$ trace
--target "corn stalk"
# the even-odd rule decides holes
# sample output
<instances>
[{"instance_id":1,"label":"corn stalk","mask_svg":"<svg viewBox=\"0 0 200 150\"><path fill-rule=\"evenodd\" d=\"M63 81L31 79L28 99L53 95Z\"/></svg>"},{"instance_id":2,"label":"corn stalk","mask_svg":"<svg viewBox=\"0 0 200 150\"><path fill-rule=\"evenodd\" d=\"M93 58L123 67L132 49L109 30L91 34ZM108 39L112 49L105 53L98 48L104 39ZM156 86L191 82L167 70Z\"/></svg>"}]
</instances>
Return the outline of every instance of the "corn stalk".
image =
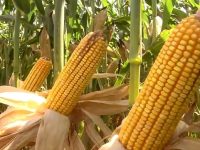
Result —
<instances>
[{"instance_id":1,"label":"corn stalk","mask_svg":"<svg viewBox=\"0 0 200 150\"><path fill-rule=\"evenodd\" d=\"M140 52L141 54L141 18L141 0L132 0L134 1L130 1L131 7L131 11L130 36L130 52L129 56L130 64L130 78L129 97L129 105L132 105L134 102L139 92L140 76L140 71L141 57Z\"/></svg>"},{"instance_id":2,"label":"corn stalk","mask_svg":"<svg viewBox=\"0 0 200 150\"><path fill-rule=\"evenodd\" d=\"M13 70L14 74L14 86L17 87L17 83L19 76L19 40L20 24L20 19L21 13L20 15L20 10L16 9L16 14L15 18L14 31L13 35L14 47L14 61L13 65L14 63L13 67L14 66Z\"/></svg>"},{"instance_id":3,"label":"corn stalk","mask_svg":"<svg viewBox=\"0 0 200 150\"><path fill-rule=\"evenodd\" d=\"M56 78L58 74L61 71L64 66L64 10L65 0L55 0L55 13L54 30L54 74Z\"/></svg>"},{"instance_id":4,"label":"corn stalk","mask_svg":"<svg viewBox=\"0 0 200 150\"><path fill-rule=\"evenodd\" d=\"M154 41L157 35L157 27L156 23L157 9L157 0L152 0L152 10L153 24L153 28L152 41Z\"/></svg>"}]
</instances>

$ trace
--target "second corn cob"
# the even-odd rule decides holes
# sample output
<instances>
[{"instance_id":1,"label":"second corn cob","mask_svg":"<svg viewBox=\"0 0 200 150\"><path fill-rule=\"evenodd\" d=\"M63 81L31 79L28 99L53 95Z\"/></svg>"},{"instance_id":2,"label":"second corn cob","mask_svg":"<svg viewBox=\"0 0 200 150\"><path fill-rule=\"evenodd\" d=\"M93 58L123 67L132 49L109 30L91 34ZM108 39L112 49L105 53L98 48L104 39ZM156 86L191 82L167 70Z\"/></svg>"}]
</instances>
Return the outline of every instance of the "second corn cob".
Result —
<instances>
[{"instance_id":1,"label":"second corn cob","mask_svg":"<svg viewBox=\"0 0 200 150\"><path fill-rule=\"evenodd\" d=\"M32 68L25 80L21 88L25 90L34 92L39 88L40 88L45 79L48 75L50 71L52 68L52 64L50 60L51 59L49 59L45 57L40 57L42 58L39 58Z\"/></svg>"},{"instance_id":2,"label":"second corn cob","mask_svg":"<svg viewBox=\"0 0 200 150\"><path fill-rule=\"evenodd\" d=\"M62 114L67 115L72 111L77 102L79 98L79 97L90 80L97 67L101 60L101 59L106 51L107 44L106 43L102 32L98 31L99 32L92 32L88 34L82 39L80 43L74 51L64 68L62 72L59 75L57 80L56 81L47 98L47 105L46 103L47 108L54 110Z\"/></svg>"},{"instance_id":3,"label":"second corn cob","mask_svg":"<svg viewBox=\"0 0 200 150\"><path fill-rule=\"evenodd\" d=\"M182 116L187 109L188 104L200 82L199 74L200 76L200 17L198 13L197 15L193 15L183 20L173 31L161 50L154 64L151 69L142 89L126 119L123 123L119 135L119 139L126 149L131 150L162 150L169 140Z\"/></svg>"}]
</instances>

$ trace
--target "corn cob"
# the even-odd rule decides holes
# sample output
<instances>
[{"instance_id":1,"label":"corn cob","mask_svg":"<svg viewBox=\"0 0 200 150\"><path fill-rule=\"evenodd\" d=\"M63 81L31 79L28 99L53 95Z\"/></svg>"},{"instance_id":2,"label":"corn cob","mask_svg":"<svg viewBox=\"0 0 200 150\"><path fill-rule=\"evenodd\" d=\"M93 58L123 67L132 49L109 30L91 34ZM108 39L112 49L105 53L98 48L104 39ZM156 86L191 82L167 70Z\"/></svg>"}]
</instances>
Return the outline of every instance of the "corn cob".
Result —
<instances>
[{"instance_id":1,"label":"corn cob","mask_svg":"<svg viewBox=\"0 0 200 150\"><path fill-rule=\"evenodd\" d=\"M142 90L136 99L136 101L122 125L119 135L119 139L126 149L131 150L162 150L171 137L176 128L177 125L183 115L187 110L188 105L194 93L200 82L199 74L200 76L200 17L196 14L184 19L172 32L170 36L163 46L146 79Z\"/></svg>"},{"instance_id":2,"label":"corn cob","mask_svg":"<svg viewBox=\"0 0 200 150\"><path fill-rule=\"evenodd\" d=\"M62 114L67 115L72 111L84 89L88 83L96 69L103 55L106 51L106 43L103 37L103 36L102 32L98 31L100 32L92 32L87 35L82 39L80 43L74 51L64 68L62 72L59 75L47 98L47 105L46 103L47 108L54 110Z\"/></svg>"},{"instance_id":3,"label":"corn cob","mask_svg":"<svg viewBox=\"0 0 200 150\"><path fill-rule=\"evenodd\" d=\"M31 91L33 92L37 90L42 84L52 68L52 64L50 60L48 58L42 57L39 59L38 59L34 66L32 68L30 72L26 78L21 88L25 90Z\"/></svg>"}]
</instances>

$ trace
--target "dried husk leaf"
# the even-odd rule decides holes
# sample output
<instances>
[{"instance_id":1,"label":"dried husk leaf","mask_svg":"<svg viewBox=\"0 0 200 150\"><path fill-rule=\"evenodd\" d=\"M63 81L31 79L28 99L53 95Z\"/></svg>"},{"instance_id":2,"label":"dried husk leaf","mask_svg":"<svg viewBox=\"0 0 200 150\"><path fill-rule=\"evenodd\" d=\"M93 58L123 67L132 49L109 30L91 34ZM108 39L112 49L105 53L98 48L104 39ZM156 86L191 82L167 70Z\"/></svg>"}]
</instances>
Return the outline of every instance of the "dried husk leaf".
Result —
<instances>
[{"instance_id":1,"label":"dried husk leaf","mask_svg":"<svg viewBox=\"0 0 200 150\"><path fill-rule=\"evenodd\" d=\"M67 135L68 135L70 124L70 122L67 116L62 115L52 110L47 109L45 112L44 116L41 121L37 136L35 148L38 150L63 150Z\"/></svg>"},{"instance_id":2,"label":"dried husk leaf","mask_svg":"<svg viewBox=\"0 0 200 150\"><path fill-rule=\"evenodd\" d=\"M11 133L4 136L0 137L0 148L4 148L9 149L9 146L8 145L16 141L13 140L22 140L19 136L19 139L17 138L16 137L21 134L24 134L25 135L32 131L31 129L35 127L38 127L39 126L39 122L41 121L39 121L41 117L40 114L37 115L32 118L32 120L27 121L27 123L25 125ZM15 126L11 129L15 129L16 128Z\"/></svg>"},{"instance_id":3,"label":"dried husk leaf","mask_svg":"<svg viewBox=\"0 0 200 150\"><path fill-rule=\"evenodd\" d=\"M51 59L51 50L50 39L47 31L46 28L43 28L41 33L39 41L40 43L40 49L41 55L42 57L46 57Z\"/></svg>"},{"instance_id":4,"label":"dried husk leaf","mask_svg":"<svg viewBox=\"0 0 200 150\"><path fill-rule=\"evenodd\" d=\"M130 86L126 85L122 85L122 86L107 88L109 89L104 89L99 91L91 92L87 94L81 95L79 99L79 101L88 100L105 100L112 101L126 98L128 95L128 87ZM38 92L37 91L38 95L44 96L42 97L47 97L49 92L49 89L48 91Z\"/></svg>"},{"instance_id":5,"label":"dried husk leaf","mask_svg":"<svg viewBox=\"0 0 200 150\"><path fill-rule=\"evenodd\" d=\"M73 131L72 135L71 133L69 133L69 137L67 141L66 142L65 146L66 150L85 150L85 148L81 140L76 131Z\"/></svg>"},{"instance_id":6,"label":"dried husk leaf","mask_svg":"<svg viewBox=\"0 0 200 150\"><path fill-rule=\"evenodd\" d=\"M104 28L104 24L107 18L107 10L105 9L101 11L94 17L94 31L103 30Z\"/></svg>"},{"instance_id":7,"label":"dried husk leaf","mask_svg":"<svg viewBox=\"0 0 200 150\"><path fill-rule=\"evenodd\" d=\"M195 104L197 104L198 94L199 91L196 91L194 95L192 96L192 100L190 101L190 105L188 106L189 108L189 110L185 113L183 118L181 119L188 124L192 124L194 118L193 118L195 110L197 105Z\"/></svg>"},{"instance_id":8,"label":"dried husk leaf","mask_svg":"<svg viewBox=\"0 0 200 150\"><path fill-rule=\"evenodd\" d=\"M118 45L119 49L118 50L122 60L124 62L127 60L128 56L128 51L126 46L122 40L119 40Z\"/></svg>"},{"instance_id":9,"label":"dried husk leaf","mask_svg":"<svg viewBox=\"0 0 200 150\"><path fill-rule=\"evenodd\" d=\"M6 146L7 148L7 144L8 145L12 142L15 137L17 133L13 133L2 137L0 137L0 149L2 149L3 150Z\"/></svg>"},{"instance_id":10,"label":"dried husk leaf","mask_svg":"<svg viewBox=\"0 0 200 150\"><path fill-rule=\"evenodd\" d=\"M14 87L15 85L14 74L13 72L9 80L9 85ZM17 80L17 85L19 85L19 88L23 83L23 81L18 79Z\"/></svg>"},{"instance_id":11,"label":"dried husk leaf","mask_svg":"<svg viewBox=\"0 0 200 150\"><path fill-rule=\"evenodd\" d=\"M119 64L119 60L114 60L108 65L107 70L106 72L109 73L115 73L115 72L117 69Z\"/></svg>"},{"instance_id":12,"label":"dried husk leaf","mask_svg":"<svg viewBox=\"0 0 200 150\"><path fill-rule=\"evenodd\" d=\"M105 137L109 136L113 133L112 132L103 121L100 117L101 116L98 116L84 110L82 110L85 115L90 118L93 122L94 123L98 126L103 133Z\"/></svg>"},{"instance_id":13,"label":"dried husk leaf","mask_svg":"<svg viewBox=\"0 0 200 150\"><path fill-rule=\"evenodd\" d=\"M188 127L187 131L190 132L200 132L200 121L196 122L194 122Z\"/></svg>"},{"instance_id":14,"label":"dried husk leaf","mask_svg":"<svg viewBox=\"0 0 200 150\"><path fill-rule=\"evenodd\" d=\"M115 78L122 75L118 74L112 73L95 73L97 74L93 74L92 78L98 78L96 79L105 78Z\"/></svg>"},{"instance_id":15,"label":"dried husk leaf","mask_svg":"<svg viewBox=\"0 0 200 150\"><path fill-rule=\"evenodd\" d=\"M99 135L95 128L95 124L94 124L89 118L84 120L85 122L85 130L88 136L91 140L98 148L104 144L104 143L101 136Z\"/></svg>"},{"instance_id":16,"label":"dried husk leaf","mask_svg":"<svg viewBox=\"0 0 200 150\"><path fill-rule=\"evenodd\" d=\"M109 142L102 146L99 150L125 150L125 149L121 143L120 144L118 135L114 135Z\"/></svg>"},{"instance_id":17,"label":"dried husk leaf","mask_svg":"<svg viewBox=\"0 0 200 150\"><path fill-rule=\"evenodd\" d=\"M182 133L183 134L185 132L187 132L189 125L182 121L181 120L177 126L172 138L171 139L170 143L173 143L179 139Z\"/></svg>"},{"instance_id":18,"label":"dried husk leaf","mask_svg":"<svg viewBox=\"0 0 200 150\"><path fill-rule=\"evenodd\" d=\"M80 108L85 110L96 115L111 115L127 111L128 109L128 100L109 101L95 100L83 100L85 101L80 101L78 104Z\"/></svg>"},{"instance_id":19,"label":"dried husk leaf","mask_svg":"<svg viewBox=\"0 0 200 150\"><path fill-rule=\"evenodd\" d=\"M28 143L35 143L36 138L39 126L39 124L35 126L33 126L32 128L28 128L30 129L26 132L24 132L17 134L17 135L13 141L7 146L8 150L17 150L21 149L26 146L30 144Z\"/></svg>"},{"instance_id":20,"label":"dried husk leaf","mask_svg":"<svg viewBox=\"0 0 200 150\"><path fill-rule=\"evenodd\" d=\"M106 101L104 100L110 101L119 100L124 98L128 96L128 87L127 85L123 85L118 87L113 87L99 91L92 92L81 96L79 101L88 100L102 100Z\"/></svg>"},{"instance_id":21,"label":"dried husk leaf","mask_svg":"<svg viewBox=\"0 0 200 150\"><path fill-rule=\"evenodd\" d=\"M172 145L168 145L164 150L199 150L200 144L200 140L198 139L194 139L187 137L186 138L182 138Z\"/></svg>"}]
</instances>

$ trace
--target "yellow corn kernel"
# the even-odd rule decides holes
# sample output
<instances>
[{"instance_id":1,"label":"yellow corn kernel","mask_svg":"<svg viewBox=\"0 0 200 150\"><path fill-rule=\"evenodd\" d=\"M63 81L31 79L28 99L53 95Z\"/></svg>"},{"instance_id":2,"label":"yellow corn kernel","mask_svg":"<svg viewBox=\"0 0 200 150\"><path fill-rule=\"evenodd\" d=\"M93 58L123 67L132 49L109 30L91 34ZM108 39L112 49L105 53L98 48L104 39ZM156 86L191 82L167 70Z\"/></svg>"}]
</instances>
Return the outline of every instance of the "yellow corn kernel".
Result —
<instances>
[{"instance_id":1,"label":"yellow corn kernel","mask_svg":"<svg viewBox=\"0 0 200 150\"><path fill-rule=\"evenodd\" d=\"M87 35L82 39L80 43L74 51L69 60L65 66L63 70L59 75L54 85L47 98L47 105L46 103L47 108L54 110L62 114L67 115L72 111L76 104L81 94L86 86L89 82L92 76L101 60L101 59L106 51L107 45L104 39L102 32L98 31L99 32L92 32Z\"/></svg>"},{"instance_id":2,"label":"yellow corn kernel","mask_svg":"<svg viewBox=\"0 0 200 150\"><path fill-rule=\"evenodd\" d=\"M34 92L35 91L39 88L40 88L42 84L48 75L50 71L52 68L52 63L48 58L43 57L39 58L32 68L30 72L26 78L22 86L20 87L25 90Z\"/></svg>"},{"instance_id":3,"label":"yellow corn kernel","mask_svg":"<svg viewBox=\"0 0 200 150\"><path fill-rule=\"evenodd\" d=\"M186 110L188 104L192 97L191 96L194 92L200 82L200 78L198 77L200 72L200 61L198 61L200 58L200 49L199 45L200 37L200 16L194 15L185 19L175 28L169 38L164 45L159 54L148 76L147 77L142 90L141 91L136 100L137 106L133 106L126 119L123 123L119 135L119 139L126 149L131 150L162 150L171 137L179 121ZM164 66L168 65L171 67L164 67L154 70L155 69L154 65L159 66L165 65ZM151 79L156 76L156 81ZM157 94L155 95L155 90L157 90ZM151 109L148 108L152 105ZM144 107L139 107L142 105Z\"/></svg>"}]
</instances>

